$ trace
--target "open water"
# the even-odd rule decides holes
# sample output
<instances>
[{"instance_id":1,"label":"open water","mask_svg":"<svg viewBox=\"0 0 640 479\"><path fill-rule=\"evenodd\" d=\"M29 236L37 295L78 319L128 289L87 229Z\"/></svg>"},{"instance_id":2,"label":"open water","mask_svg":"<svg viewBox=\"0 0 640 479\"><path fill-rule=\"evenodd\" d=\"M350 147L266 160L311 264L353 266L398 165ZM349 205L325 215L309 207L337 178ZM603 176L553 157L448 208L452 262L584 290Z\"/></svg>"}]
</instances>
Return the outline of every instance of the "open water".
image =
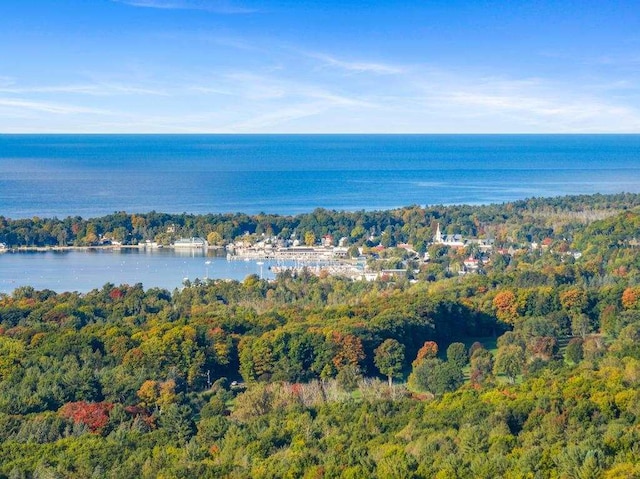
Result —
<instances>
[{"instance_id":1,"label":"open water","mask_svg":"<svg viewBox=\"0 0 640 479\"><path fill-rule=\"evenodd\" d=\"M115 211L189 213L229 212L296 214L320 207L339 210L386 209L408 205L498 203L527 197L590 193L640 192L640 135L0 135L0 215L13 218L33 217L101 216Z\"/></svg>"},{"instance_id":2,"label":"open water","mask_svg":"<svg viewBox=\"0 0 640 479\"><path fill-rule=\"evenodd\" d=\"M134 212L204 213L229 212L295 214L321 208L342 210L385 209L411 205L500 203L524 198L575 194L640 192L640 135L0 135L0 215L11 218L84 216L95 217L119 211ZM25 283L57 290L86 291L106 283L141 282L146 286L178 287L184 277L204 277L204 258L182 258L165 253L68 253L0 254L0 293ZM249 263L243 271L223 268L226 260L214 259L219 268L211 268L210 276L239 278L258 271L256 263ZM179 262L193 261L193 272Z\"/></svg>"}]
</instances>

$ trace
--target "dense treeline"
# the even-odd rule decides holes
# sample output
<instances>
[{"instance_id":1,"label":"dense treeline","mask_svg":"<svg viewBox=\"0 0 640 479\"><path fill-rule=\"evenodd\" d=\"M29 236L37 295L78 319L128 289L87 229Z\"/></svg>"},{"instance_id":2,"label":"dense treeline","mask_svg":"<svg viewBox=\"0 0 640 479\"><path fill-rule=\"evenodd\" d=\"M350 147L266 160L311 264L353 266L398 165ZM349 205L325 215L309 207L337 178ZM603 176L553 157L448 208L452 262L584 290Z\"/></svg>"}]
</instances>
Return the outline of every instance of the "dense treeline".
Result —
<instances>
[{"instance_id":1,"label":"dense treeline","mask_svg":"<svg viewBox=\"0 0 640 479\"><path fill-rule=\"evenodd\" d=\"M283 274L271 283L250 275L243 281L198 281L174 292L138 285L107 285L85 294L21 288L0 297L0 477L150 477L370 477L465 478L523 477L640 478L640 450L640 265L637 239L640 215L631 205L607 203L606 197L591 197L585 204L623 212L576 220L566 205L544 213L543 200L529 200L538 217L558 218L558 210L571 219L572 237L558 235L543 248L495 253L484 274L449 277L445 268L469 251L432 251L432 262L419 266L430 281L410 282L406 277L360 283L337 277Z\"/></svg>"},{"instance_id":2,"label":"dense treeline","mask_svg":"<svg viewBox=\"0 0 640 479\"><path fill-rule=\"evenodd\" d=\"M213 243L227 243L246 234L276 236L289 239L294 234L301 240L308 231L318 238L330 233L336 239L345 237L355 244L371 243L389 246L409 242L422 251L434 235L436 223L440 223L443 232L474 237L489 237L501 244L519 243L529 241L539 242L546 238L572 240L574 231L590 221L603 218L640 205L640 194L618 194L563 197L547 199L536 198L499 205L471 206L463 205L422 208L417 206L387 211L373 211L343 212L318 209L311 213L294 216L229 214L201 215L159 213L155 212L130 214L119 212L99 218L87 219L72 216L61 220L54 218L12 219L0 216L0 241L11 247L34 246L79 246L94 245L105 239L133 245L149 239L166 245L181 237L199 236L213 239Z\"/></svg>"}]
</instances>

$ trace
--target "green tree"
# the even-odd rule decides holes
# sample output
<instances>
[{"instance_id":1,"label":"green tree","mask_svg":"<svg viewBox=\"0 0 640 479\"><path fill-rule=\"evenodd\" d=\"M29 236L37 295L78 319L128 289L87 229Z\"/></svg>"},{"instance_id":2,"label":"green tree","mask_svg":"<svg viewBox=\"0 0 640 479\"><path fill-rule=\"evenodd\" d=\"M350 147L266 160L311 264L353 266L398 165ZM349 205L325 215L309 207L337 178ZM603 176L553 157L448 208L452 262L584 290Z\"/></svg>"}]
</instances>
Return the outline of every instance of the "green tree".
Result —
<instances>
[{"instance_id":1,"label":"green tree","mask_svg":"<svg viewBox=\"0 0 640 479\"><path fill-rule=\"evenodd\" d=\"M353 391L357 388L359 380L363 378L358 365L348 364L339 370L336 376L336 381L339 386L345 391L349 392Z\"/></svg>"},{"instance_id":2,"label":"green tree","mask_svg":"<svg viewBox=\"0 0 640 479\"><path fill-rule=\"evenodd\" d=\"M193 414L190 408L185 405L179 406L176 404L169 404L163 411L160 418L160 424L177 443L183 445L193 436L195 429L195 425L192 418Z\"/></svg>"},{"instance_id":3,"label":"green tree","mask_svg":"<svg viewBox=\"0 0 640 479\"><path fill-rule=\"evenodd\" d=\"M466 348L464 344L459 342L456 342L449 345L446 352L447 358L448 361L456 365L460 369L464 368L468 364L469 359Z\"/></svg>"},{"instance_id":4,"label":"green tree","mask_svg":"<svg viewBox=\"0 0 640 479\"><path fill-rule=\"evenodd\" d=\"M497 352L494 367L494 373L499 374L504 374L513 385L517 376L521 373L524 366L524 350L519 346L514 344L510 344L499 348Z\"/></svg>"},{"instance_id":5,"label":"green tree","mask_svg":"<svg viewBox=\"0 0 640 479\"><path fill-rule=\"evenodd\" d=\"M392 386L392 377L399 377L401 374L405 357L405 347L395 339L386 339L374 352L374 363L381 373L388 376L389 386Z\"/></svg>"},{"instance_id":6,"label":"green tree","mask_svg":"<svg viewBox=\"0 0 640 479\"><path fill-rule=\"evenodd\" d=\"M582 360L584 355L583 350L583 340L580 338L572 338L567 345L565 352L565 358L569 361L575 364L579 363Z\"/></svg>"},{"instance_id":7,"label":"green tree","mask_svg":"<svg viewBox=\"0 0 640 479\"><path fill-rule=\"evenodd\" d=\"M220 245L223 243L223 239L219 232L215 231L211 231L207 236L207 242L212 245Z\"/></svg>"},{"instance_id":8,"label":"green tree","mask_svg":"<svg viewBox=\"0 0 640 479\"><path fill-rule=\"evenodd\" d=\"M470 379L473 384L481 384L485 383L492 373L493 369L493 356L489 351L483 348L480 348L475 350L470 359Z\"/></svg>"},{"instance_id":9,"label":"green tree","mask_svg":"<svg viewBox=\"0 0 640 479\"><path fill-rule=\"evenodd\" d=\"M577 313L572 315L571 316L571 329L573 334L579 336L584 339L589 332L591 328L590 321L589 317L583 313Z\"/></svg>"},{"instance_id":10,"label":"green tree","mask_svg":"<svg viewBox=\"0 0 640 479\"><path fill-rule=\"evenodd\" d=\"M376 467L377 477L384 478L404 478L409 479L418 477L415 471L418 465L414 457L406 452L402 446L388 444L384 446L380 458L378 459Z\"/></svg>"},{"instance_id":11,"label":"green tree","mask_svg":"<svg viewBox=\"0 0 640 479\"><path fill-rule=\"evenodd\" d=\"M356 225L351 231L350 233L350 237L355 240L362 238L366 233L366 231L362 225Z\"/></svg>"},{"instance_id":12,"label":"green tree","mask_svg":"<svg viewBox=\"0 0 640 479\"><path fill-rule=\"evenodd\" d=\"M416 389L430 392L436 395L439 395L456 390L463 383L463 377L461 371L454 365L436 358L424 359L414 367L409 377L409 384Z\"/></svg>"}]
</instances>

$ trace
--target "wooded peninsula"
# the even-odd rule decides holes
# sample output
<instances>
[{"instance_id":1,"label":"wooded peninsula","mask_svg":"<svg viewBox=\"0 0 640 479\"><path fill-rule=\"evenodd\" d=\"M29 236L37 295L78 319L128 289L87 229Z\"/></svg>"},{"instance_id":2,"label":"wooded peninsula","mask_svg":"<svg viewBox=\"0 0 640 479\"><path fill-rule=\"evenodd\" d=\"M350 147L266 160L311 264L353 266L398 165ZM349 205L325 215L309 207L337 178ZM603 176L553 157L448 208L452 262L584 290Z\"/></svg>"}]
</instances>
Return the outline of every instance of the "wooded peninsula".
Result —
<instances>
[{"instance_id":1,"label":"wooded peninsula","mask_svg":"<svg viewBox=\"0 0 640 479\"><path fill-rule=\"evenodd\" d=\"M120 212L100 218L11 219L0 216L0 242L10 248L154 243L167 244L184 237L201 237L221 248L239 242L298 241L303 244L341 243L353 258L361 257L375 269L404 270L402 275L379 275L370 282L301 270L285 271L269 282L253 274L242 281L204 279L175 290L109 284L84 294L21 287L0 298L0 478L222 478L640 478L640 194L620 194L531 199L498 205L410 207L395 210L346 212L322 210L295 216L227 214L207 215Z\"/></svg>"}]
</instances>

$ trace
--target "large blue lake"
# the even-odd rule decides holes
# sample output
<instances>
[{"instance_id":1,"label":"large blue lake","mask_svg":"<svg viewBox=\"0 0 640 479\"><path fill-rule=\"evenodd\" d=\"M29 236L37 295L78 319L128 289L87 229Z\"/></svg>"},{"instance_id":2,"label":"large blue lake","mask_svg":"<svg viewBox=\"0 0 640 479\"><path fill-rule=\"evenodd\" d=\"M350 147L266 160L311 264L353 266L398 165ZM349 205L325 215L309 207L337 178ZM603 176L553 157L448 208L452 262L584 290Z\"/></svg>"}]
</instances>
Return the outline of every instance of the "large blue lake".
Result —
<instances>
[{"instance_id":1,"label":"large blue lake","mask_svg":"<svg viewBox=\"0 0 640 479\"><path fill-rule=\"evenodd\" d=\"M11 218L30 217L99 216L117 211L138 212L158 211L174 213L242 212L291 214L310 211L318 207L343 210L384 209L415 204L495 203L530 197L588 193L640 192L640 135L0 135L0 214Z\"/></svg>"},{"instance_id":2,"label":"large blue lake","mask_svg":"<svg viewBox=\"0 0 640 479\"><path fill-rule=\"evenodd\" d=\"M640 192L640 135L0 135L0 216L13 218L82 216L87 217L105 215L115 211L188 213L230 212L296 214L320 207L339 210L384 209L410 205L499 203L536 196L601 193ZM191 277L174 264L132 279L117 268L124 256L75 252L57 256L52 253L28 255L0 255L0 290L4 291L16 284L50 276L57 279L44 287L85 291L107 282L142 282L146 286L179 286L183 277ZM250 264L251 271L233 273L220 268L211 271L210 277L236 277L256 272L256 264ZM141 268L159 268L155 257L138 254L138 261L154 261ZM87 288L88 280L74 282L83 275L97 279ZM163 253L165 261L186 261ZM201 257L192 267L203 270ZM79 265L86 269L80 275L74 267Z\"/></svg>"}]
</instances>

